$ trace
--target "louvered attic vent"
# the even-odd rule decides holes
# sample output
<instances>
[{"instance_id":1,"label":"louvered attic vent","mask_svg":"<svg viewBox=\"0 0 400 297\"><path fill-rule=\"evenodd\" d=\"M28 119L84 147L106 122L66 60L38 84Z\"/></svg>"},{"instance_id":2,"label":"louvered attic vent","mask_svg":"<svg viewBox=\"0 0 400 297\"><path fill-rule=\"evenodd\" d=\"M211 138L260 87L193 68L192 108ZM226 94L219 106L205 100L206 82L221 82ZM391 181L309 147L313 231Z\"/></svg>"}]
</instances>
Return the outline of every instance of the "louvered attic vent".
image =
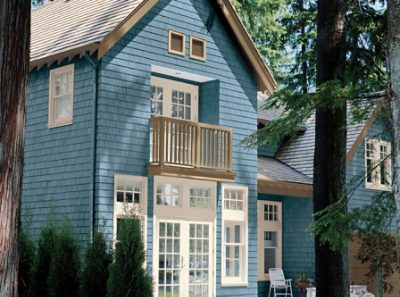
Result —
<instances>
[{"instance_id":1,"label":"louvered attic vent","mask_svg":"<svg viewBox=\"0 0 400 297\"><path fill-rule=\"evenodd\" d=\"M185 56L185 34L183 33L178 32L170 30L169 33L169 52L172 53Z\"/></svg>"},{"instance_id":2,"label":"louvered attic vent","mask_svg":"<svg viewBox=\"0 0 400 297\"><path fill-rule=\"evenodd\" d=\"M191 58L200 60L205 61L206 59L206 41L203 39L191 36L190 39L190 56Z\"/></svg>"}]
</instances>

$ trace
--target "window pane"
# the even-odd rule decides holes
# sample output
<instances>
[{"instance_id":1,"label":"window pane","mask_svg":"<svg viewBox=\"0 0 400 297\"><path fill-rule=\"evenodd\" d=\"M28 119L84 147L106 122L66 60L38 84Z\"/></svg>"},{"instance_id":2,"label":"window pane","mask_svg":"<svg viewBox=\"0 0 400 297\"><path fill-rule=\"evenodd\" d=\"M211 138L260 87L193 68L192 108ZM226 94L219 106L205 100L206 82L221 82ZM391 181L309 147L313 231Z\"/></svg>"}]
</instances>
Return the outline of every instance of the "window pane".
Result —
<instances>
[{"instance_id":1,"label":"window pane","mask_svg":"<svg viewBox=\"0 0 400 297\"><path fill-rule=\"evenodd\" d=\"M158 205L173 206L178 206L179 204L180 192L180 187L176 185L168 184L162 184L157 186L157 192L156 196L157 202Z\"/></svg>"},{"instance_id":2,"label":"window pane","mask_svg":"<svg viewBox=\"0 0 400 297\"><path fill-rule=\"evenodd\" d=\"M71 98L70 96L64 96L55 99L55 118L56 120L65 118L69 118L72 114Z\"/></svg>"},{"instance_id":3,"label":"window pane","mask_svg":"<svg viewBox=\"0 0 400 297\"><path fill-rule=\"evenodd\" d=\"M264 235L264 246L267 247L277 247L277 232L265 232Z\"/></svg>"},{"instance_id":4,"label":"window pane","mask_svg":"<svg viewBox=\"0 0 400 297\"><path fill-rule=\"evenodd\" d=\"M211 189L191 188L190 191L190 207L199 208L205 208L210 209L211 207Z\"/></svg>"},{"instance_id":5,"label":"window pane","mask_svg":"<svg viewBox=\"0 0 400 297\"><path fill-rule=\"evenodd\" d=\"M264 273L268 273L269 269L271 268L275 268L277 267L276 256L276 249L274 248L265 248L264 251Z\"/></svg>"}]
</instances>

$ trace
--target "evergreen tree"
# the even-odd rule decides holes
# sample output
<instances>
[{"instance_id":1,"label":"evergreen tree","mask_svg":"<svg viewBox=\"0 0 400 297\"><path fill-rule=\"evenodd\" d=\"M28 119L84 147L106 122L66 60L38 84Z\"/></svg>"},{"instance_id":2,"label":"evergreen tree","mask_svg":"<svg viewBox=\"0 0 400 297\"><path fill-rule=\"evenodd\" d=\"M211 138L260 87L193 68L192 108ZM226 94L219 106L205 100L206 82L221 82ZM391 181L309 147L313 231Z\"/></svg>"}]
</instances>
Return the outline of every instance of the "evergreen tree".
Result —
<instances>
[{"instance_id":1,"label":"evergreen tree","mask_svg":"<svg viewBox=\"0 0 400 297\"><path fill-rule=\"evenodd\" d=\"M82 274L81 297L105 297L107 292L108 267L112 261L112 256L107 249L106 242L103 235L99 233L94 235L93 240L89 246L86 252L85 261L83 270Z\"/></svg>"},{"instance_id":2,"label":"evergreen tree","mask_svg":"<svg viewBox=\"0 0 400 297\"><path fill-rule=\"evenodd\" d=\"M152 283L151 278L147 275L143 266L145 258L144 252L144 248L141 237L141 227L139 219L126 219L121 221L115 251L115 262L110 267L110 277L107 285L109 297L134 297L138 296L145 297L152 297Z\"/></svg>"}]
</instances>

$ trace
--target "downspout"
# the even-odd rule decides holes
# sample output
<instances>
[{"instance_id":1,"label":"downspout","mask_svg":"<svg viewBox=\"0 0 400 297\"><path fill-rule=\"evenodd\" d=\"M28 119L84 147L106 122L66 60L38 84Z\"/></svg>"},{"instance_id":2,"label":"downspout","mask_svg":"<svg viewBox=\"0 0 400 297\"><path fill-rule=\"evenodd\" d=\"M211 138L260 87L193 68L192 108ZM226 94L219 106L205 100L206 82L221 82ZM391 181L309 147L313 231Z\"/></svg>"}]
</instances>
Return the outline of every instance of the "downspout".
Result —
<instances>
[{"instance_id":1,"label":"downspout","mask_svg":"<svg viewBox=\"0 0 400 297\"><path fill-rule=\"evenodd\" d=\"M95 207L95 177L96 155L96 137L97 115L97 93L98 71L98 63L95 63L87 52L85 52L84 56L91 66L93 71L92 80L92 86L93 84L92 93L92 122L91 145L91 149L90 153L91 157L90 172L90 199L89 216L90 220L89 225L89 238L91 242L92 240L95 229L95 213L94 215Z\"/></svg>"}]
</instances>

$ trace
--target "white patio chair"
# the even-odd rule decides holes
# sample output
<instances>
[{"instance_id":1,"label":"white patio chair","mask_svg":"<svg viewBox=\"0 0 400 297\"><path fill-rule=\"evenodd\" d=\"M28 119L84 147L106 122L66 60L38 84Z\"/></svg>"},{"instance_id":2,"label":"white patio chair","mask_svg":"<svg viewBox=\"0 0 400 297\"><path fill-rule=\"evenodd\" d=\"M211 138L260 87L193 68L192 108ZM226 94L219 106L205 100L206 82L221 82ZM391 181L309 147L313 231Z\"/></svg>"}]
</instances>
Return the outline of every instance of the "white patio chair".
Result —
<instances>
[{"instance_id":1,"label":"white patio chair","mask_svg":"<svg viewBox=\"0 0 400 297\"><path fill-rule=\"evenodd\" d=\"M270 268L269 271L270 282L269 297L271 296L271 292L273 291L274 293L274 297L279 296L288 296L293 297L292 291L291 280L292 279L285 279L282 269L276 268Z\"/></svg>"}]
</instances>

